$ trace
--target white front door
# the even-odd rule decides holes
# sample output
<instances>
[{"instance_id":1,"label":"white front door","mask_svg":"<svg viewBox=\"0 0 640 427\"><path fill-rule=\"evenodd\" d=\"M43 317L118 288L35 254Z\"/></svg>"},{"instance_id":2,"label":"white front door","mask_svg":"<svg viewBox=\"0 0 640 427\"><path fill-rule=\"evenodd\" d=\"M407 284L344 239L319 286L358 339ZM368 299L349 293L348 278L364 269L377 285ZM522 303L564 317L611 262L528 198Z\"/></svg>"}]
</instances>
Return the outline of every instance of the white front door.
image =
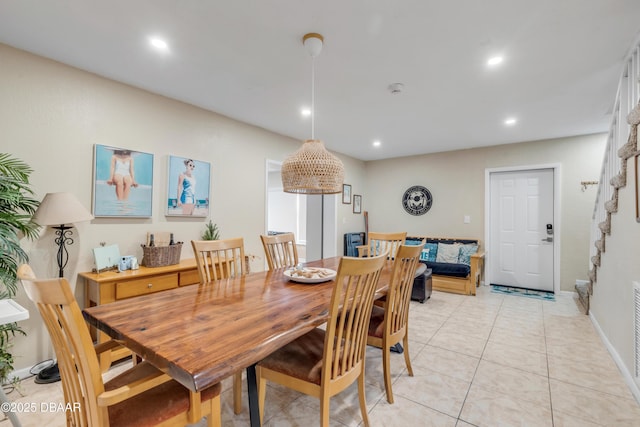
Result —
<instances>
[{"instance_id":1,"label":"white front door","mask_svg":"<svg viewBox=\"0 0 640 427\"><path fill-rule=\"evenodd\" d=\"M490 174L490 279L492 284L554 292L554 223L554 169L536 169L510 172L496 172Z\"/></svg>"}]
</instances>

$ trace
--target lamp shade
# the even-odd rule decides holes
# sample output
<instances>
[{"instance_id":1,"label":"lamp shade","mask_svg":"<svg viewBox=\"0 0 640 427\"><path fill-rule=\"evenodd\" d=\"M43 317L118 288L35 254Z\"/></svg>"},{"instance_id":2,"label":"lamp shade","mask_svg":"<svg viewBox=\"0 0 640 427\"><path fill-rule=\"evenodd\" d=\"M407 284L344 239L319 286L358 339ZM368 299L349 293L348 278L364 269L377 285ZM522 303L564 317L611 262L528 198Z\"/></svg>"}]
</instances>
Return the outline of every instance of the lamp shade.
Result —
<instances>
[{"instance_id":1,"label":"lamp shade","mask_svg":"<svg viewBox=\"0 0 640 427\"><path fill-rule=\"evenodd\" d=\"M58 192L54 193L47 193L31 219L36 223L42 226L55 225L70 224L78 222L87 221L94 219L94 217L78 200L72 193L66 192Z\"/></svg>"},{"instance_id":2,"label":"lamp shade","mask_svg":"<svg viewBox=\"0 0 640 427\"><path fill-rule=\"evenodd\" d=\"M312 101L311 118L311 139L305 141L297 151L286 158L281 167L281 175L284 192L302 194L334 194L342 192L342 186L344 179L344 165L337 157L327 151L322 141L314 138L315 110L315 77L314 67L312 64L312 84L311 97ZM308 33L303 38L303 43L309 54L314 58L321 52L324 38L319 33Z\"/></svg>"},{"instance_id":3,"label":"lamp shade","mask_svg":"<svg viewBox=\"0 0 640 427\"><path fill-rule=\"evenodd\" d=\"M310 139L305 141L300 149L286 158L282 165L281 174L284 192L303 194L334 194L342 192L342 186L344 179L344 165L338 158L326 150L321 140Z\"/></svg>"}]
</instances>

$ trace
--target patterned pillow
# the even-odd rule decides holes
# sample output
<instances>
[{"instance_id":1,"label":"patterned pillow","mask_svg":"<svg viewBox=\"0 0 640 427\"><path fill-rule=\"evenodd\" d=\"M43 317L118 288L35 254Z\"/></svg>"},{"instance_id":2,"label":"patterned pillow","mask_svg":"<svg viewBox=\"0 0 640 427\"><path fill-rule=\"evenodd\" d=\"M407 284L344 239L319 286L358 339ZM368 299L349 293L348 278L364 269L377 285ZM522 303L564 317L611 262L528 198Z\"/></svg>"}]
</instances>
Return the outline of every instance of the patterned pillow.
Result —
<instances>
[{"instance_id":1,"label":"patterned pillow","mask_svg":"<svg viewBox=\"0 0 640 427\"><path fill-rule=\"evenodd\" d=\"M438 244L436 243L426 243L421 253L420 259L424 261L426 261L435 262L436 260L438 248Z\"/></svg>"},{"instance_id":2,"label":"patterned pillow","mask_svg":"<svg viewBox=\"0 0 640 427\"><path fill-rule=\"evenodd\" d=\"M452 244L448 244L438 243L438 248L437 253L436 262L449 263L458 264L459 253L461 244L456 243Z\"/></svg>"},{"instance_id":3,"label":"patterned pillow","mask_svg":"<svg viewBox=\"0 0 640 427\"><path fill-rule=\"evenodd\" d=\"M465 244L460 247L459 254L458 263L463 264L470 266L470 257L477 252L478 248L478 244Z\"/></svg>"}]
</instances>

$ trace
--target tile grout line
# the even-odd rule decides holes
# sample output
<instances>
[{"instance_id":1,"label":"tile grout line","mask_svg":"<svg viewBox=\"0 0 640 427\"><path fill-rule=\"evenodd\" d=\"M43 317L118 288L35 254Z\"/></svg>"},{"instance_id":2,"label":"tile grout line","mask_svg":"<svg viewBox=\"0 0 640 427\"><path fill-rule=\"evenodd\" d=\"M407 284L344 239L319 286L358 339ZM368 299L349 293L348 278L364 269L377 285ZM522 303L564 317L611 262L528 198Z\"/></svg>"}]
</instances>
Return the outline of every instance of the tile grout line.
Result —
<instances>
[{"instance_id":1,"label":"tile grout line","mask_svg":"<svg viewBox=\"0 0 640 427\"><path fill-rule=\"evenodd\" d=\"M475 425L461 418L461 415L465 404L476 376L485 351L494 328L497 320L498 314L504 303L504 296L501 301L495 316L492 323L491 330L485 341L482 351L479 357L478 364L475 369L468 388L459 411L457 419L458 421L462 421L470 424Z\"/></svg>"},{"instance_id":2,"label":"tile grout line","mask_svg":"<svg viewBox=\"0 0 640 427\"><path fill-rule=\"evenodd\" d=\"M549 356L547 342L547 325L545 311L545 306L546 305L542 304L542 316L544 336L545 348L545 358L547 365L547 377L549 393L549 401L551 416L551 426L555 427L555 418L553 408L553 402L551 385L550 370Z\"/></svg>"}]
</instances>

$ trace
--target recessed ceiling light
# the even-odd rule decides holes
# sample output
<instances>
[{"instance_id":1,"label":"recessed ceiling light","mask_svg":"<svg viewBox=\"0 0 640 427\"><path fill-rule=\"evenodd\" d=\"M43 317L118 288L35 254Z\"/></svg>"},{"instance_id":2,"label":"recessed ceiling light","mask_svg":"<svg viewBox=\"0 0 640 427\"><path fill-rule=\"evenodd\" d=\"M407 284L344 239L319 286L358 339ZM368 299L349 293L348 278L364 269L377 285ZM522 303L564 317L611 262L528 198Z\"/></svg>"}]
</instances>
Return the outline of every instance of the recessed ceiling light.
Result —
<instances>
[{"instance_id":1,"label":"recessed ceiling light","mask_svg":"<svg viewBox=\"0 0 640 427\"><path fill-rule=\"evenodd\" d=\"M504 121L504 123L505 125L510 126L515 125L517 121L515 118L509 118Z\"/></svg>"},{"instance_id":2,"label":"recessed ceiling light","mask_svg":"<svg viewBox=\"0 0 640 427\"><path fill-rule=\"evenodd\" d=\"M495 57L491 57L487 62L487 65L490 66L494 66L498 65L502 63L504 59L502 56L493 56Z\"/></svg>"},{"instance_id":3,"label":"recessed ceiling light","mask_svg":"<svg viewBox=\"0 0 640 427\"><path fill-rule=\"evenodd\" d=\"M381 141L377 140L373 141L372 145L375 147L380 147L381 145Z\"/></svg>"},{"instance_id":4,"label":"recessed ceiling light","mask_svg":"<svg viewBox=\"0 0 640 427\"><path fill-rule=\"evenodd\" d=\"M168 46L167 42L159 38L155 37L151 37L148 42L155 48L159 50L167 50Z\"/></svg>"},{"instance_id":5,"label":"recessed ceiling light","mask_svg":"<svg viewBox=\"0 0 640 427\"><path fill-rule=\"evenodd\" d=\"M303 108L301 111L302 116L307 117L311 115L311 110L308 108Z\"/></svg>"}]
</instances>

